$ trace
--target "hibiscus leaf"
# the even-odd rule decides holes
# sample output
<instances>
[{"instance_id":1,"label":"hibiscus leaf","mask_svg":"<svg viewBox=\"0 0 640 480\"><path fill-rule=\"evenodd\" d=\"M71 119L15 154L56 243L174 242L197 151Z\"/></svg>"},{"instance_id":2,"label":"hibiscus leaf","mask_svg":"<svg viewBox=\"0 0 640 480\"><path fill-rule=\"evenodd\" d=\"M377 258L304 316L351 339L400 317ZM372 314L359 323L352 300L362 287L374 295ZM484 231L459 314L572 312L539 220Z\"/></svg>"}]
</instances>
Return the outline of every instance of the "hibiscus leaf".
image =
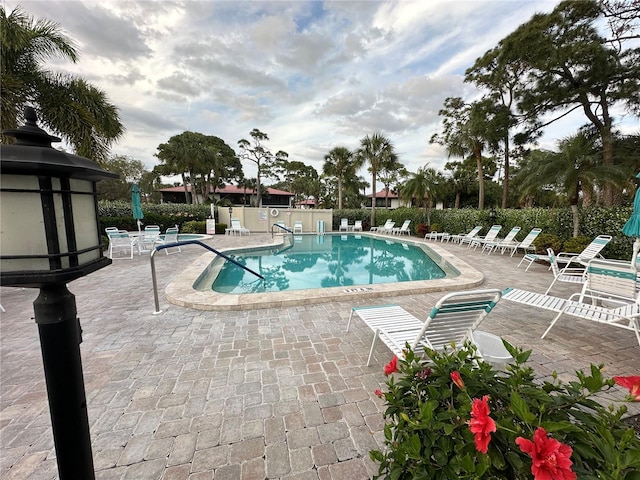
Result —
<instances>
[{"instance_id":1,"label":"hibiscus leaf","mask_svg":"<svg viewBox=\"0 0 640 480\"><path fill-rule=\"evenodd\" d=\"M515 415L522 420L526 422L534 422L536 417L531 412L527 404L517 392L513 391L510 396L511 408Z\"/></svg>"}]
</instances>

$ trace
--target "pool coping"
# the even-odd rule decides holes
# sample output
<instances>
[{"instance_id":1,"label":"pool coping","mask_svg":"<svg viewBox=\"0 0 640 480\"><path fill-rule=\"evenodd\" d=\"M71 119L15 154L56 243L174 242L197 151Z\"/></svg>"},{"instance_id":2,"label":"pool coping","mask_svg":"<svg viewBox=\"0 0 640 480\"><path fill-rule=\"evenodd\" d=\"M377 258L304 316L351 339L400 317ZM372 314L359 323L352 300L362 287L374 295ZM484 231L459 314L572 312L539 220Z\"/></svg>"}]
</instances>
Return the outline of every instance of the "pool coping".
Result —
<instances>
[{"instance_id":1,"label":"pool coping","mask_svg":"<svg viewBox=\"0 0 640 480\"><path fill-rule=\"evenodd\" d=\"M427 246L459 272L457 276L443 279L402 282L346 287L332 287L328 288L245 294L223 294L212 291L197 291L193 286L198 278L217 255L207 252L193 262L165 287L165 297L168 302L180 306L199 310L214 311L250 310L323 303L337 301L355 301L365 299L376 299L387 296L410 295L440 291L464 290L480 285L484 282L484 275L467 263L440 247L420 240L392 237L395 240L407 241L418 246ZM282 236L276 236L272 242L257 246L253 244L252 248L277 246L282 244ZM380 238L390 238L380 234L365 234ZM220 250L221 252L238 250L238 247Z\"/></svg>"}]
</instances>

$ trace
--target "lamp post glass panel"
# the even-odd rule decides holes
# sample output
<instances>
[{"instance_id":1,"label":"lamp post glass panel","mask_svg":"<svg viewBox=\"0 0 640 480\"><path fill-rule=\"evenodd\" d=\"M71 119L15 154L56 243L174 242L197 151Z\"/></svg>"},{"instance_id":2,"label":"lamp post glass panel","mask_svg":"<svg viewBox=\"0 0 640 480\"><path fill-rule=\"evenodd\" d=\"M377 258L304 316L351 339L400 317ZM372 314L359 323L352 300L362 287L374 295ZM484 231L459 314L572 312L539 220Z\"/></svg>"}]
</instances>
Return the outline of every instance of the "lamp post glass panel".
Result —
<instances>
[{"instance_id":1,"label":"lamp post glass panel","mask_svg":"<svg viewBox=\"0 0 640 480\"><path fill-rule=\"evenodd\" d=\"M112 261L102 255L101 235L98 215L96 182L105 178L118 178L115 174L104 171L91 160L54 149L50 144L61 140L49 135L37 126L35 110L28 107L25 111L26 125L14 130L5 130L2 134L16 138L15 144L0 145L0 284L4 286L35 287L41 291L34 303L35 319L39 332L59 475L60 479L95 479L93 464L80 352L81 332L74 296L67 289L68 282L107 266Z\"/></svg>"}]
</instances>

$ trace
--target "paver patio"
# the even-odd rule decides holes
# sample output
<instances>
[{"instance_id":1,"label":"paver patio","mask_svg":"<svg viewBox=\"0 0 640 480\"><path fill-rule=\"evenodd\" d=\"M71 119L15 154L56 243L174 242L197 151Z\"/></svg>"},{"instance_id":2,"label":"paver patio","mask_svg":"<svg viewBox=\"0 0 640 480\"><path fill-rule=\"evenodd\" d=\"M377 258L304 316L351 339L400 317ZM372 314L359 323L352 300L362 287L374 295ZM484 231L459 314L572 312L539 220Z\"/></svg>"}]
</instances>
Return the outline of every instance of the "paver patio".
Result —
<instances>
[{"instance_id":1,"label":"paver patio","mask_svg":"<svg viewBox=\"0 0 640 480\"><path fill-rule=\"evenodd\" d=\"M443 292L420 295L336 302L284 308L243 311L205 312L174 306L161 299L162 313L155 316L148 255L132 260L118 260L106 268L71 283L68 289L75 294L83 333L82 354L96 479L162 479L166 480L283 479L359 480L372 477L378 466L369 459L368 452L381 447L384 404L372 391L385 386L382 367L392 356L381 342L369 367L365 366L372 332L356 319L349 333L344 332L351 305L397 303L422 319ZM5 309L0 324L0 478L46 480L58 477L37 329L32 316L37 290L2 287L0 301ZM503 300L482 324L482 329L505 337L511 343L533 350L530 363L542 377L556 370L562 379L572 378L574 370L588 368L591 363L605 363L608 375L640 375L640 349L634 336L614 328L568 318L560 322L544 341L539 338L554 314ZM543 292L551 281L551 273L542 265L533 265L527 274L516 266L520 258L485 254L452 244L439 244L485 274L484 287L504 288L508 286ZM176 255L156 256L160 290L187 265L197 260L204 251L192 245ZM250 236L216 236L208 242L216 248L264 243L271 235L254 233ZM567 296L579 287L565 284L554 287L554 295ZM617 388L610 399L622 400L627 392ZM631 414L640 413L640 404L629 404Z\"/></svg>"}]
</instances>

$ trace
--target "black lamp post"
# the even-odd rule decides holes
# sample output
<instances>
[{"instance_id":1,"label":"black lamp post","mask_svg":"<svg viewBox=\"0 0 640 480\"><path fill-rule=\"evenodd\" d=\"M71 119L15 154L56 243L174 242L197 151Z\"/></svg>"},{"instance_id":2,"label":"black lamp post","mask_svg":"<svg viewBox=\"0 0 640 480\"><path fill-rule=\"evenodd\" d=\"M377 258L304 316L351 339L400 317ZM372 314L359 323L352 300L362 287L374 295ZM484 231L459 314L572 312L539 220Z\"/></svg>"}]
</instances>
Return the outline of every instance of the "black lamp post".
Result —
<instances>
[{"instance_id":1,"label":"black lamp post","mask_svg":"<svg viewBox=\"0 0 640 480\"><path fill-rule=\"evenodd\" d=\"M3 135L15 137L16 141L13 145L0 145L0 232L0 284L4 286L36 287L41 292L34 302L35 320L38 326L60 480L95 479L80 351L81 333L74 295L68 291L66 283L111 264L111 260L102 256L96 185L97 181L118 176L105 171L89 159L59 151L50 146L61 139L49 135L37 126L35 110L28 107L25 111L26 124L18 129L4 131Z\"/></svg>"},{"instance_id":2,"label":"black lamp post","mask_svg":"<svg viewBox=\"0 0 640 480\"><path fill-rule=\"evenodd\" d=\"M231 220L233 210L232 206L229 206L229 210L228 208L229 213L229 217Z\"/></svg>"},{"instance_id":3,"label":"black lamp post","mask_svg":"<svg viewBox=\"0 0 640 480\"><path fill-rule=\"evenodd\" d=\"M491 225L495 224L496 219L497 217L497 213L495 209L496 208L492 208L489 213L489 217Z\"/></svg>"}]
</instances>

